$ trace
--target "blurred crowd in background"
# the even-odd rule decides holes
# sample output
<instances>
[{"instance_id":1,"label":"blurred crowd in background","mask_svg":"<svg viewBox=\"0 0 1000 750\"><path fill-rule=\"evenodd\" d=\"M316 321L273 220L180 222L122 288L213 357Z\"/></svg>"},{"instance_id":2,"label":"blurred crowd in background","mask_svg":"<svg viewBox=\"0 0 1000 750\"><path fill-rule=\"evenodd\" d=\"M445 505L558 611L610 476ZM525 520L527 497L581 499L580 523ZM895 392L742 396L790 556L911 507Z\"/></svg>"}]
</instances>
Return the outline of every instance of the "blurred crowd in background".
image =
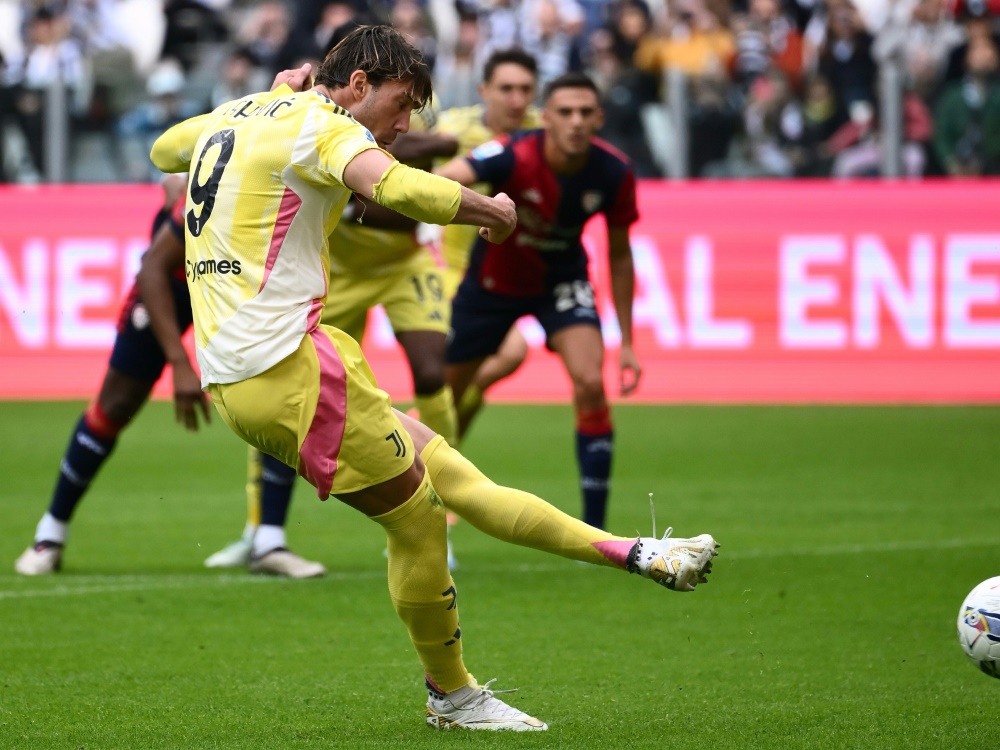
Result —
<instances>
[{"instance_id":1,"label":"blurred crowd in background","mask_svg":"<svg viewBox=\"0 0 1000 750\"><path fill-rule=\"evenodd\" d=\"M720 178L777 177L878 177L885 138L881 132L879 70L891 61L901 73L901 171L906 177L994 175L1000 173L1000 0L479 0L72 0L54 1L0 0L0 182L39 182L47 175L44 135L53 86L63 92L68 132L66 180L77 182L148 181L160 178L148 161L149 144L168 126L242 95L268 88L275 72L322 58L336 29L349 22L390 22L424 52L435 77L435 108L444 109L476 103L482 63L494 50L518 45L537 57L541 84L571 69L589 72L602 90L606 121L601 135L631 156L641 177L674 176L678 144L683 150L684 176ZM684 107L671 110L671 97L684 97ZM670 112L684 112L681 124Z\"/></svg>"}]
</instances>

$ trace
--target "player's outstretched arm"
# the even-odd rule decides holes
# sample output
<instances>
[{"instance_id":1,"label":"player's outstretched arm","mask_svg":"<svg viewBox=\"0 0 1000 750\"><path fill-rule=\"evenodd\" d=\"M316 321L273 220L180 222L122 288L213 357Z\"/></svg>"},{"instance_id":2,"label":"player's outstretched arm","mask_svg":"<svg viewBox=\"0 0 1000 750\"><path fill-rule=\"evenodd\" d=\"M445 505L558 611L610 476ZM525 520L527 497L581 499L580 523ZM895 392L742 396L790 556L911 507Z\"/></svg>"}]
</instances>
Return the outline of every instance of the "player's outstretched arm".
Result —
<instances>
[{"instance_id":1,"label":"player's outstretched arm","mask_svg":"<svg viewBox=\"0 0 1000 750\"><path fill-rule=\"evenodd\" d=\"M493 198L483 196L450 180L402 165L380 150L368 149L355 156L344 170L344 184L360 195L373 199L380 204L419 221L441 225L455 223L482 226L481 234L491 242L501 242L508 237L516 225L516 213L513 202L503 193Z\"/></svg>"},{"instance_id":2,"label":"player's outstretched arm","mask_svg":"<svg viewBox=\"0 0 1000 750\"><path fill-rule=\"evenodd\" d=\"M613 301L621 332L621 347L619 355L620 393L624 396L630 395L637 389L641 373L641 368L633 347L632 312L634 297L634 268L628 227L614 227L608 226L609 254L609 266Z\"/></svg>"},{"instance_id":3,"label":"player's outstretched arm","mask_svg":"<svg viewBox=\"0 0 1000 750\"><path fill-rule=\"evenodd\" d=\"M182 343L182 333L177 323L175 301L170 285L170 277L179 268L184 266L184 244L176 235L169 223L165 223L156 234L149 249L143 257L137 281L142 298L150 318L151 325L166 359L172 365L175 412L176 420L190 430L197 431L199 424L197 412L199 408L206 422L211 422L207 396L202 392L200 380Z\"/></svg>"},{"instance_id":4,"label":"player's outstretched arm","mask_svg":"<svg viewBox=\"0 0 1000 750\"><path fill-rule=\"evenodd\" d=\"M428 170L432 159L453 156L457 148L457 140L451 136L442 136L424 131L412 131L405 133L400 133L389 149L390 154L399 161L413 167ZM373 201L362 202L355 194L344 211L343 220L355 220L371 228L403 232L410 232L416 229L418 222Z\"/></svg>"}]
</instances>

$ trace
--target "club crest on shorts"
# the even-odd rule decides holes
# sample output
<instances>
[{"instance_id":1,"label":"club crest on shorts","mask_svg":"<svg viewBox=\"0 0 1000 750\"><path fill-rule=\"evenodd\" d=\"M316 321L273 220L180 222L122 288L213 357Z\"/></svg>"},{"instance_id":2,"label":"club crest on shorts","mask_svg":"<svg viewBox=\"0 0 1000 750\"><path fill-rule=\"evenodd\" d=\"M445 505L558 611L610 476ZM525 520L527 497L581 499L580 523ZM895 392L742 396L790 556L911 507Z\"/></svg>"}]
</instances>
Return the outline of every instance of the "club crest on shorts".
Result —
<instances>
[{"instance_id":1,"label":"club crest on shorts","mask_svg":"<svg viewBox=\"0 0 1000 750\"><path fill-rule=\"evenodd\" d=\"M407 451L405 442L397 429L385 437L385 441L392 441L392 443L395 448L395 457L400 458L406 456Z\"/></svg>"},{"instance_id":2,"label":"club crest on shorts","mask_svg":"<svg viewBox=\"0 0 1000 750\"><path fill-rule=\"evenodd\" d=\"M150 325L150 317L148 311L142 303L138 303L133 308L131 312L131 321L133 326L138 330L142 330Z\"/></svg>"},{"instance_id":3,"label":"club crest on shorts","mask_svg":"<svg viewBox=\"0 0 1000 750\"><path fill-rule=\"evenodd\" d=\"M585 191L582 195L581 200L581 204L584 210L587 214L591 214L597 211L602 202L603 196L600 191Z\"/></svg>"}]
</instances>

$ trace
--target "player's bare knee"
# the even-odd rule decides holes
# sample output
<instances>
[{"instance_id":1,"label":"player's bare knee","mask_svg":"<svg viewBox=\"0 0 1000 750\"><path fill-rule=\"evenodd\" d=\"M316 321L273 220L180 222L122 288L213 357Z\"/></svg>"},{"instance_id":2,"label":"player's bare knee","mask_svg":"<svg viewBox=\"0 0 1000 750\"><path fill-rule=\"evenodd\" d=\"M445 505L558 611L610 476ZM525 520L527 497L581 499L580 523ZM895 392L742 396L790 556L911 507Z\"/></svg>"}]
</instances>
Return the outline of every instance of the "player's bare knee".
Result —
<instances>
[{"instance_id":1,"label":"player's bare knee","mask_svg":"<svg viewBox=\"0 0 1000 750\"><path fill-rule=\"evenodd\" d=\"M412 373L415 394L421 396L429 396L435 394L445 386L445 378L443 364L439 362L436 363L423 363L413 368Z\"/></svg>"},{"instance_id":2,"label":"player's bare knee","mask_svg":"<svg viewBox=\"0 0 1000 750\"><path fill-rule=\"evenodd\" d=\"M97 397L97 403L108 419L119 425L124 425L131 421L148 398L153 385L120 372L113 367L109 367L104 377L100 392Z\"/></svg>"},{"instance_id":3,"label":"player's bare knee","mask_svg":"<svg viewBox=\"0 0 1000 750\"><path fill-rule=\"evenodd\" d=\"M497 355L512 365L515 369L526 359L528 352L528 348L527 341L516 329L512 329L503 342Z\"/></svg>"},{"instance_id":4,"label":"player's bare knee","mask_svg":"<svg viewBox=\"0 0 1000 750\"><path fill-rule=\"evenodd\" d=\"M574 402L577 410L591 410L603 408L607 405L603 379L600 372L576 376L573 380L574 390Z\"/></svg>"},{"instance_id":5,"label":"player's bare knee","mask_svg":"<svg viewBox=\"0 0 1000 750\"><path fill-rule=\"evenodd\" d=\"M148 397L149 387L139 387L127 385L120 388L103 388L99 396L98 404L105 415L114 423L120 425L125 425L135 416Z\"/></svg>"}]
</instances>

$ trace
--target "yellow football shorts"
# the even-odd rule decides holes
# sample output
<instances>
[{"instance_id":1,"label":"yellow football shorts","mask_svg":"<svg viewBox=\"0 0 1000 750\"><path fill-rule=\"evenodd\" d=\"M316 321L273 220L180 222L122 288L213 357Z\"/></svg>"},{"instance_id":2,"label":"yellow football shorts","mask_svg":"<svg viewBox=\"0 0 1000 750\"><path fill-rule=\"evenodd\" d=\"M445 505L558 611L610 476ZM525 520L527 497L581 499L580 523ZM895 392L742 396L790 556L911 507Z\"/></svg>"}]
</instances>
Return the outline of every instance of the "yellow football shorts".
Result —
<instances>
[{"instance_id":1,"label":"yellow football shorts","mask_svg":"<svg viewBox=\"0 0 1000 750\"><path fill-rule=\"evenodd\" d=\"M208 390L223 420L247 443L293 467L316 488L320 498L361 490L401 475L415 461L412 441L393 411L389 395L380 390L358 344L344 332L322 324L305 335L297 351L260 375L232 384L211 384Z\"/></svg>"},{"instance_id":2,"label":"yellow football shorts","mask_svg":"<svg viewBox=\"0 0 1000 750\"><path fill-rule=\"evenodd\" d=\"M445 285L446 296L450 300L454 298L464 277L466 268L460 269L452 266L448 266L443 269L443 274Z\"/></svg>"},{"instance_id":3,"label":"yellow football shorts","mask_svg":"<svg viewBox=\"0 0 1000 750\"><path fill-rule=\"evenodd\" d=\"M360 343L363 337L369 308L382 303L395 332L418 331L432 331L448 334L450 319L450 296L446 293L442 273L431 256L423 249L401 264L395 265L383 275L331 271L326 303L322 315L323 323L342 330Z\"/></svg>"}]
</instances>

